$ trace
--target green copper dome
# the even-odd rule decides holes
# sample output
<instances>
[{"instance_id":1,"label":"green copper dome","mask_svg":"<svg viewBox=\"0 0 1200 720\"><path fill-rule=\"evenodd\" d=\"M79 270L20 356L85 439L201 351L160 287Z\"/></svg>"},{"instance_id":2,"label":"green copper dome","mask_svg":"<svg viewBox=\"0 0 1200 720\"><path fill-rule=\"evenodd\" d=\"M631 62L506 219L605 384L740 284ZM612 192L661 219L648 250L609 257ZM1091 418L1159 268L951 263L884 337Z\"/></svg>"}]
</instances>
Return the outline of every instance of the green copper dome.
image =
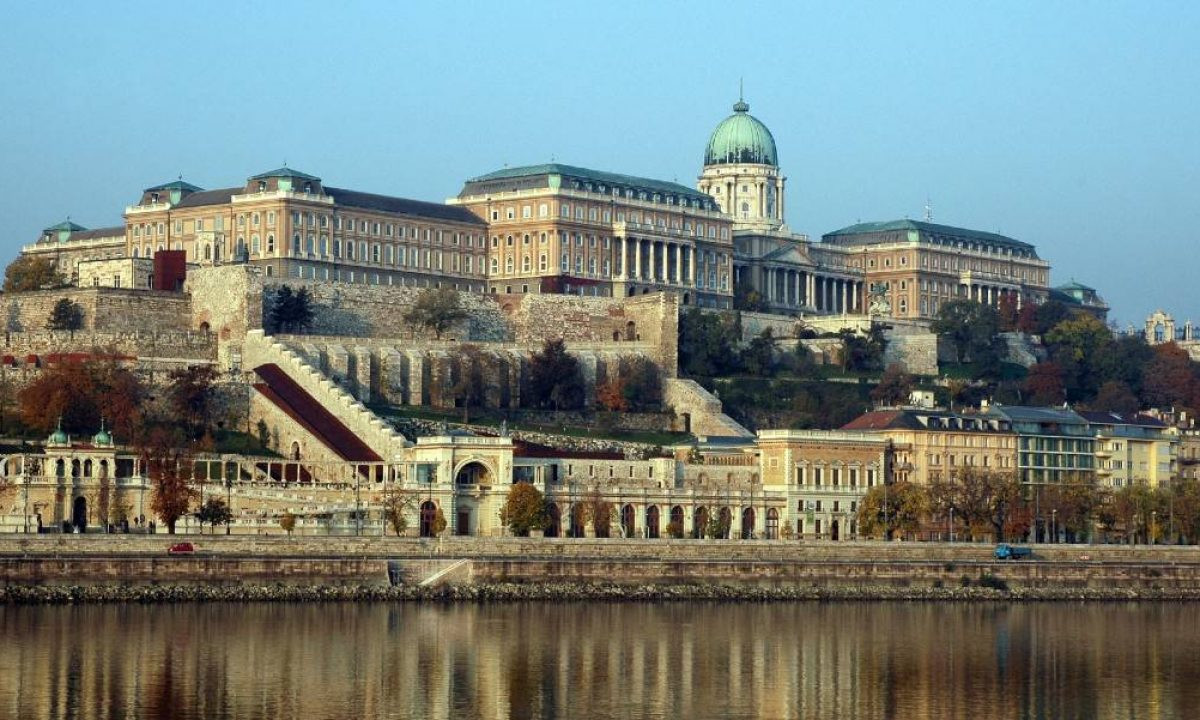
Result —
<instances>
[{"instance_id":1,"label":"green copper dome","mask_svg":"<svg viewBox=\"0 0 1200 720\"><path fill-rule=\"evenodd\" d=\"M719 124L711 135L705 154L704 165L733 164L755 164L778 165L776 147L772 134L765 125L749 113L749 105L741 100L733 106L734 113Z\"/></svg>"},{"instance_id":2,"label":"green copper dome","mask_svg":"<svg viewBox=\"0 0 1200 720\"><path fill-rule=\"evenodd\" d=\"M60 417L55 431L51 434L47 440L47 445L52 445L63 446L69 444L69 438L62 428L61 417Z\"/></svg>"}]
</instances>

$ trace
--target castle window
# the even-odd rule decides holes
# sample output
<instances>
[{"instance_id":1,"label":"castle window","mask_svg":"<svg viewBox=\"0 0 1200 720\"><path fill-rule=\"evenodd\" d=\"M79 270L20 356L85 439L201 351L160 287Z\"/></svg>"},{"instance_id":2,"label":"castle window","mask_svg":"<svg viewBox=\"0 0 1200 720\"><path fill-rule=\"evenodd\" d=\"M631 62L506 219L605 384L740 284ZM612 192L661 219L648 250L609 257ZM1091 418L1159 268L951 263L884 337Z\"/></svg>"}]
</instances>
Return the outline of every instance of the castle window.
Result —
<instances>
[{"instance_id":1,"label":"castle window","mask_svg":"<svg viewBox=\"0 0 1200 720\"><path fill-rule=\"evenodd\" d=\"M528 234L524 234L523 239L523 244L526 245L526 246L530 244L530 235Z\"/></svg>"},{"instance_id":2,"label":"castle window","mask_svg":"<svg viewBox=\"0 0 1200 720\"><path fill-rule=\"evenodd\" d=\"M299 255L301 251L301 238L300 234L296 233L293 237L292 246L292 255Z\"/></svg>"},{"instance_id":3,"label":"castle window","mask_svg":"<svg viewBox=\"0 0 1200 720\"><path fill-rule=\"evenodd\" d=\"M498 258L491 258L490 266L490 270L492 275L498 274Z\"/></svg>"},{"instance_id":4,"label":"castle window","mask_svg":"<svg viewBox=\"0 0 1200 720\"><path fill-rule=\"evenodd\" d=\"M547 270L547 258L546 254L541 254L539 261L539 270L543 272Z\"/></svg>"},{"instance_id":5,"label":"castle window","mask_svg":"<svg viewBox=\"0 0 1200 720\"><path fill-rule=\"evenodd\" d=\"M380 245L375 243L372 247L372 262L379 264L381 256L380 253Z\"/></svg>"},{"instance_id":6,"label":"castle window","mask_svg":"<svg viewBox=\"0 0 1200 720\"><path fill-rule=\"evenodd\" d=\"M268 235L267 237L266 250L269 255L275 252L275 240L274 235Z\"/></svg>"},{"instance_id":7,"label":"castle window","mask_svg":"<svg viewBox=\"0 0 1200 720\"><path fill-rule=\"evenodd\" d=\"M256 255L260 253L261 247L260 241L258 235L253 235L251 241L251 252ZM238 245L244 245L244 239L240 235L238 238Z\"/></svg>"},{"instance_id":8,"label":"castle window","mask_svg":"<svg viewBox=\"0 0 1200 720\"><path fill-rule=\"evenodd\" d=\"M406 247L397 247L397 264L403 267L406 263Z\"/></svg>"},{"instance_id":9,"label":"castle window","mask_svg":"<svg viewBox=\"0 0 1200 720\"><path fill-rule=\"evenodd\" d=\"M562 272L567 272L569 268L569 257L566 253L561 256L560 268Z\"/></svg>"},{"instance_id":10,"label":"castle window","mask_svg":"<svg viewBox=\"0 0 1200 720\"><path fill-rule=\"evenodd\" d=\"M260 225L260 215L257 211L251 215L251 221L252 225L256 227Z\"/></svg>"},{"instance_id":11,"label":"castle window","mask_svg":"<svg viewBox=\"0 0 1200 720\"><path fill-rule=\"evenodd\" d=\"M514 264L514 260L510 255L506 260L505 270L506 274L510 274L513 272Z\"/></svg>"},{"instance_id":12,"label":"castle window","mask_svg":"<svg viewBox=\"0 0 1200 720\"><path fill-rule=\"evenodd\" d=\"M514 240L512 235L508 235L506 238L506 245L510 247L512 247L514 243Z\"/></svg>"},{"instance_id":13,"label":"castle window","mask_svg":"<svg viewBox=\"0 0 1200 720\"><path fill-rule=\"evenodd\" d=\"M564 203L560 205L560 216L563 218L570 218L570 205L565 203Z\"/></svg>"},{"instance_id":14,"label":"castle window","mask_svg":"<svg viewBox=\"0 0 1200 720\"><path fill-rule=\"evenodd\" d=\"M530 256L526 255L523 257L522 268L522 272L529 272L531 269L531 260Z\"/></svg>"},{"instance_id":15,"label":"castle window","mask_svg":"<svg viewBox=\"0 0 1200 720\"><path fill-rule=\"evenodd\" d=\"M526 205L522 207L522 218L526 218L526 219L530 218L532 214L532 210L531 206Z\"/></svg>"},{"instance_id":16,"label":"castle window","mask_svg":"<svg viewBox=\"0 0 1200 720\"><path fill-rule=\"evenodd\" d=\"M365 262L368 257L368 245L365 241L359 242L359 260Z\"/></svg>"}]
</instances>

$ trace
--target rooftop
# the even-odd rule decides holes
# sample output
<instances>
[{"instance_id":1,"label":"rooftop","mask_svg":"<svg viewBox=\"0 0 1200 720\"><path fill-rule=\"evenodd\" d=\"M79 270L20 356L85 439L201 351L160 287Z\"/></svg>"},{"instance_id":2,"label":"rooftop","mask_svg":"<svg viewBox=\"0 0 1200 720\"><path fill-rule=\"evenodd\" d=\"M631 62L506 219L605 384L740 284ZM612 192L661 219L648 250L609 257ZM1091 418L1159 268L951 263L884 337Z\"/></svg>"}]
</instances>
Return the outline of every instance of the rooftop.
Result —
<instances>
[{"instance_id":1,"label":"rooftop","mask_svg":"<svg viewBox=\"0 0 1200 720\"><path fill-rule=\"evenodd\" d=\"M513 179L555 175L617 187L628 187L707 201L712 201L711 197L693 188L677 183L635 176L596 170L556 163L543 164L501 169L468 180L460 196L471 194L468 190L474 184Z\"/></svg>"},{"instance_id":2,"label":"rooftop","mask_svg":"<svg viewBox=\"0 0 1200 720\"><path fill-rule=\"evenodd\" d=\"M167 183L151 187L145 189L144 192L148 192L168 190L180 190L190 192L196 192L204 189L180 179L179 179Z\"/></svg>"},{"instance_id":3,"label":"rooftop","mask_svg":"<svg viewBox=\"0 0 1200 720\"><path fill-rule=\"evenodd\" d=\"M859 223L827 233L821 239L825 242L841 242L847 244L877 244L889 241L882 239L863 239L856 242L855 237L892 232L901 232L916 231L925 236L939 236L1015 249L1023 250L1033 253L1035 248L1027 243L999 234L915 220L904 219L889 221Z\"/></svg>"},{"instance_id":4,"label":"rooftop","mask_svg":"<svg viewBox=\"0 0 1200 720\"><path fill-rule=\"evenodd\" d=\"M272 178L295 178L305 180L320 181L320 178L306 173L291 169L285 165L284 167L258 174L251 177L250 180L256 180Z\"/></svg>"}]
</instances>

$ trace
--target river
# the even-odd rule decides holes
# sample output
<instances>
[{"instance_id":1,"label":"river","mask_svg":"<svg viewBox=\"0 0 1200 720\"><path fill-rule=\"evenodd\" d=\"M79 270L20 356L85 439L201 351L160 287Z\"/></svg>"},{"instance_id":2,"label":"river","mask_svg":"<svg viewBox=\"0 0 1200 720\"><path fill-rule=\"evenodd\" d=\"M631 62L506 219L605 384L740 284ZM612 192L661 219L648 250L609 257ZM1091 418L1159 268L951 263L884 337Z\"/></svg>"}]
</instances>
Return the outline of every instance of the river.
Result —
<instances>
[{"instance_id":1,"label":"river","mask_svg":"<svg viewBox=\"0 0 1200 720\"><path fill-rule=\"evenodd\" d=\"M1134 603L823 603L737 604L681 602L658 604L548 604L446 605L403 603L108 605L0 607L0 718L74 719L145 718L758 718L1081 718L1163 719L1200 717L1200 604Z\"/></svg>"}]
</instances>

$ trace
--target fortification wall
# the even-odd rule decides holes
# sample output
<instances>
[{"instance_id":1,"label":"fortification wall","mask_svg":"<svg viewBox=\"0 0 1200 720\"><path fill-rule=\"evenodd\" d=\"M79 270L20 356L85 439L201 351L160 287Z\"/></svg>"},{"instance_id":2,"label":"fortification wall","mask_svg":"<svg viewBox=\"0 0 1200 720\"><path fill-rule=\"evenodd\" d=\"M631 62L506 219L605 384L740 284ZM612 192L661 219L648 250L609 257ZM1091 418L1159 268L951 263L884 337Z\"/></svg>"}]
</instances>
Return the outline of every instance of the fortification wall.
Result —
<instances>
[{"instance_id":1,"label":"fortification wall","mask_svg":"<svg viewBox=\"0 0 1200 720\"><path fill-rule=\"evenodd\" d=\"M216 338L208 333L184 331L144 331L122 332L98 331L54 331L42 330L21 333L11 332L5 333L0 354L13 356L18 363L24 363L29 355L45 356L50 354L92 352L121 355L148 361L179 361L212 362L216 355Z\"/></svg>"},{"instance_id":2,"label":"fortification wall","mask_svg":"<svg viewBox=\"0 0 1200 720\"><path fill-rule=\"evenodd\" d=\"M4 313L6 333L19 333L37 331L45 329L55 304L61 299L66 298L79 305L83 315L83 329L108 332L140 332L147 333L165 330L188 330L192 303L186 294L117 288L85 287L15 293L7 293L0 297L0 309Z\"/></svg>"}]
</instances>

